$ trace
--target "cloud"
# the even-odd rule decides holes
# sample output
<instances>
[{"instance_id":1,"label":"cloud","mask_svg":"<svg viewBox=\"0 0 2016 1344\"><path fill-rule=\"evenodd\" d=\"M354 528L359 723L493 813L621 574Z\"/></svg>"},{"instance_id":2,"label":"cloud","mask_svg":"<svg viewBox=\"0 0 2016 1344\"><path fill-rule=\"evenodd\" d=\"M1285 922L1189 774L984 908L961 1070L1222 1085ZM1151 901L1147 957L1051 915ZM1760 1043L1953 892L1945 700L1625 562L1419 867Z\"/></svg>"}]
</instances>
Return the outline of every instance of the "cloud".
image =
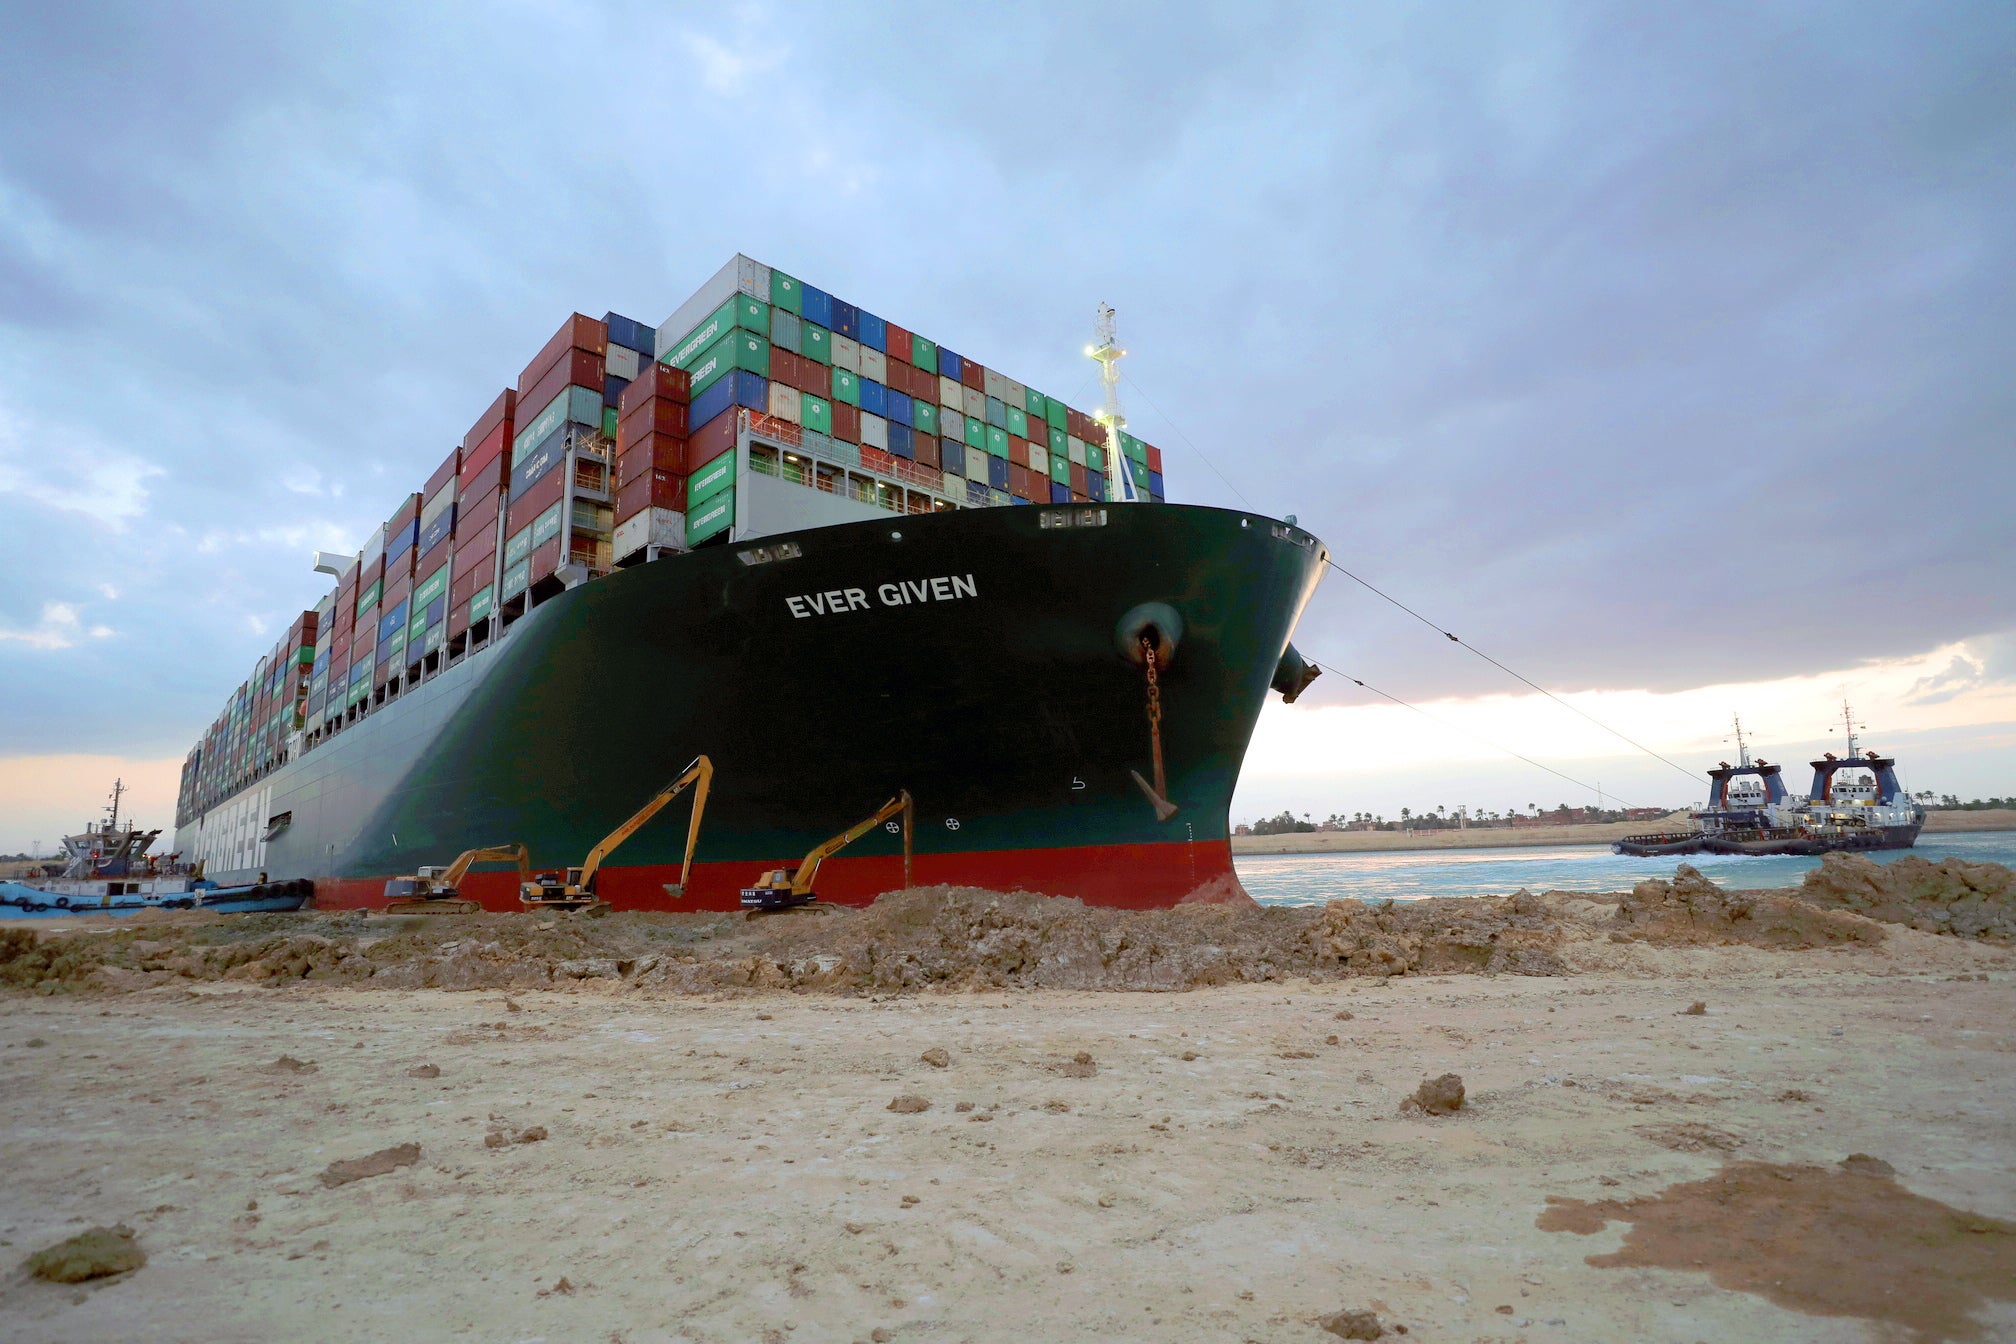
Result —
<instances>
[{"instance_id":1,"label":"cloud","mask_svg":"<svg viewBox=\"0 0 2016 1344\"><path fill-rule=\"evenodd\" d=\"M1907 693L1907 702L1915 706L1932 706L1946 703L1983 684L1985 667L1980 660L1956 654L1942 671L1914 682Z\"/></svg>"},{"instance_id":2,"label":"cloud","mask_svg":"<svg viewBox=\"0 0 2016 1344\"><path fill-rule=\"evenodd\" d=\"M17 644L30 649L57 651L72 648L82 640L108 639L116 633L109 627L101 624L85 625L75 605L62 602L47 602L42 605L40 621L36 625L25 628L0 625L0 642Z\"/></svg>"},{"instance_id":3,"label":"cloud","mask_svg":"<svg viewBox=\"0 0 2016 1344\"><path fill-rule=\"evenodd\" d=\"M29 425L0 402L0 494L13 494L41 506L78 514L116 531L148 512L148 480L165 474L163 468L134 456L89 441L71 426Z\"/></svg>"},{"instance_id":4,"label":"cloud","mask_svg":"<svg viewBox=\"0 0 2016 1344\"><path fill-rule=\"evenodd\" d=\"M695 62L701 83L710 92L727 95L741 93L758 77L777 68L783 63L786 53L781 46L746 40L733 46L708 33L689 32L682 35L685 47Z\"/></svg>"}]
</instances>

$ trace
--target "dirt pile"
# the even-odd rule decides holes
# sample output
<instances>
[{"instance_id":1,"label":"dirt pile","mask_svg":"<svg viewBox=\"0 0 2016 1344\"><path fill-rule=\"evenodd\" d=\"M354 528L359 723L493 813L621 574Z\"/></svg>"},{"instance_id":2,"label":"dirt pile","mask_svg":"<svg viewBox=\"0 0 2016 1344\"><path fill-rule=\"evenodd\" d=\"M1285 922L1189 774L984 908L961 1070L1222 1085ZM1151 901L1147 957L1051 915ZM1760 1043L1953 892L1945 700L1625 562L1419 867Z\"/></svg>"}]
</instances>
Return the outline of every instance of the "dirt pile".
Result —
<instances>
[{"instance_id":1,"label":"dirt pile","mask_svg":"<svg viewBox=\"0 0 2016 1344\"><path fill-rule=\"evenodd\" d=\"M1806 873L1798 898L1821 908L1848 910L1873 919L1966 938L2016 940L2016 873L2005 865L1948 858L1935 863L1916 855L1906 855L1884 864L1862 855L1838 853L1825 855L1821 867Z\"/></svg>"},{"instance_id":2,"label":"dirt pile","mask_svg":"<svg viewBox=\"0 0 2016 1344\"><path fill-rule=\"evenodd\" d=\"M1378 976L1478 972L1549 976L1569 973L1557 954L1564 937L1563 915L1546 900L1523 891L1507 898L1439 899L1407 903L1331 902L1310 936L1321 957L1335 962L1346 974Z\"/></svg>"},{"instance_id":3,"label":"dirt pile","mask_svg":"<svg viewBox=\"0 0 2016 1344\"><path fill-rule=\"evenodd\" d=\"M1744 944L1781 949L1803 949L1857 943L1882 943L1886 931L1865 917L1839 909L1824 909L1779 891L1725 891L1688 864L1680 864L1672 881L1648 878L1621 899L1614 917L1618 927L1613 936L1625 941L1646 941L1669 945L1711 945Z\"/></svg>"},{"instance_id":4,"label":"dirt pile","mask_svg":"<svg viewBox=\"0 0 2016 1344\"><path fill-rule=\"evenodd\" d=\"M138 1245L132 1228L122 1224L111 1227L95 1227L36 1253L23 1266L31 1276L50 1282L72 1284L129 1272L145 1266L148 1257Z\"/></svg>"}]
</instances>

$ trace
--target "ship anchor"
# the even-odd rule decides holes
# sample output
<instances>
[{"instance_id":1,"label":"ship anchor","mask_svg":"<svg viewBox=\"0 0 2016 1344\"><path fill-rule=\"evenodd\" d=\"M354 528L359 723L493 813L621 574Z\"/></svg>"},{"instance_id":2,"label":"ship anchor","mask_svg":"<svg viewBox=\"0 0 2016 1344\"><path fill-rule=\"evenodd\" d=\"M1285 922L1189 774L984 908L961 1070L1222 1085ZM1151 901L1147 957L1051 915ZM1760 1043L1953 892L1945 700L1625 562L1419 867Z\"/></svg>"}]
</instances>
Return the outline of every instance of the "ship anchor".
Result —
<instances>
[{"instance_id":1,"label":"ship anchor","mask_svg":"<svg viewBox=\"0 0 2016 1344\"><path fill-rule=\"evenodd\" d=\"M1163 751L1160 733L1161 709L1157 647L1153 632L1143 631L1139 640L1146 680L1146 714L1150 727L1153 781L1152 786L1137 770L1130 770L1130 775L1154 808L1158 821L1166 821L1180 809L1168 799Z\"/></svg>"}]
</instances>

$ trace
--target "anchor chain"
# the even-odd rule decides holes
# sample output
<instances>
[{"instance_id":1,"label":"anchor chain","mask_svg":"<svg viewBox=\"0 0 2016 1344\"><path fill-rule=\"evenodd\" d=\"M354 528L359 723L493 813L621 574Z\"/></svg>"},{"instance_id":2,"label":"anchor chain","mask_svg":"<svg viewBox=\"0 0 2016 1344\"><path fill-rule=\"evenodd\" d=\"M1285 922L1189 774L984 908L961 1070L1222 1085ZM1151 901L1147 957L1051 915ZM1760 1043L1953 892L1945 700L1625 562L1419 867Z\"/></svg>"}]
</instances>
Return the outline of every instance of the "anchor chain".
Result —
<instances>
[{"instance_id":1,"label":"anchor chain","mask_svg":"<svg viewBox=\"0 0 2016 1344\"><path fill-rule=\"evenodd\" d=\"M1143 654L1147 688L1146 703L1146 715L1151 731L1152 766L1155 791L1162 798L1168 798L1160 727L1162 714L1157 652L1153 634L1145 633L1139 638Z\"/></svg>"}]
</instances>

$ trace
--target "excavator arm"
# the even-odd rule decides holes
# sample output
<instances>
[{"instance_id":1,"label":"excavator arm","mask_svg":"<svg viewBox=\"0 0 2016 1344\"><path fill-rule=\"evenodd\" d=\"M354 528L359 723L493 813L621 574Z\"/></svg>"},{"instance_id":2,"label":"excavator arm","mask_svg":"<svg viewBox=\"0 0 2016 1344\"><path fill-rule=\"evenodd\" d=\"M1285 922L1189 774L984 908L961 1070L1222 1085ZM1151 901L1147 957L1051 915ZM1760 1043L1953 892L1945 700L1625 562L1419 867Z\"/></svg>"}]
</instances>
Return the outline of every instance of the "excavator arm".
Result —
<instances>
[{"instance_id":1,"label":"excavator arm","mask_svg":"<svg viewBox=\"0 0 2016 1344\"><path fill-rule=\"evenodd\" d=\"M584 861L579 880L579 888L585 892L592 891L596 873L608 856L688 786L697 784L686 847L680 885L682 891L688 878L713 771L711 760L704 754L699 756L679 775L660 790L635 813L596 845Z\"/></svg>"},{"instance_id":2,"label":"excavator arm","mask_svg":"<svg viewBox=\"0 0 2016 1344\"><path fill-rule=\"evenodd\" d=\"M822 842L807 853L792 878L793 894L804 895L810 893L823 860L850 844L872 829L900 813L904 818L903 830L906 886L910 884L912 799L907 790L903 790L869 817L851 828Z\"/></svg>"},{"instance_id":3,"label":"excavator arm","mask_svg":"<svg viewBox=\"0 0 2016 1344\"><path fill-rule=\"evenodd\" d=\"M436 887L458 890L462 880L474 863L515 860L521 884L530 877L529 852L524 844L517 844L470 849L459 855L435 880Z\"/></svg>"}]
</instances>

